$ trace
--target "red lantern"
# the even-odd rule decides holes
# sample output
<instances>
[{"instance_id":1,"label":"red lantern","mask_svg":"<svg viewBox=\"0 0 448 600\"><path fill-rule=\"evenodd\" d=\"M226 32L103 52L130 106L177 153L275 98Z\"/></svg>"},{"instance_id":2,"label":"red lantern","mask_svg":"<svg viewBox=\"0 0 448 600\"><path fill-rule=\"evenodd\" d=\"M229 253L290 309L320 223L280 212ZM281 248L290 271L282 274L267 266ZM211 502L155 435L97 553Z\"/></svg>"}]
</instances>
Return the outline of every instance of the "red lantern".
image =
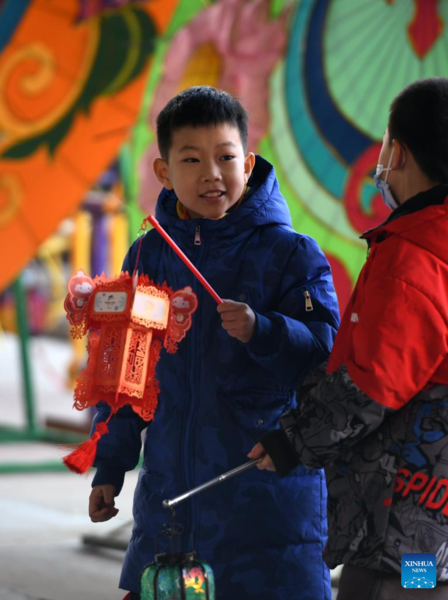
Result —
<instances>
[{"instance_id":1,"label":"red lantern","mask_svg":"<svg viewBox=\"0 0 448 600\"><path fill-rule=\"evenodd\" d=\"M174 293L166 284L157 286L145 275L141 275L136 286L128 272L107 280L103 275L93 280L80 270L68 282L68 293L64 305L72 328L71 333L74 338L80 338L88 332L88 361L86 369L80 374L75 391L75 408L81 411L102 401L111 405L111 415L126 404L130 404L135 412L148 421L153 419L158 397L159 387L155 372L162 346L171 354L177 351L177 345L185 336L192 324L192 315L197 307L197 297L189 286ZM97 440L107 429L107 422L99 425L93 437L64 460L66 465L77 472L85 472L93 463Z\"/></svg>"}]
</instances>

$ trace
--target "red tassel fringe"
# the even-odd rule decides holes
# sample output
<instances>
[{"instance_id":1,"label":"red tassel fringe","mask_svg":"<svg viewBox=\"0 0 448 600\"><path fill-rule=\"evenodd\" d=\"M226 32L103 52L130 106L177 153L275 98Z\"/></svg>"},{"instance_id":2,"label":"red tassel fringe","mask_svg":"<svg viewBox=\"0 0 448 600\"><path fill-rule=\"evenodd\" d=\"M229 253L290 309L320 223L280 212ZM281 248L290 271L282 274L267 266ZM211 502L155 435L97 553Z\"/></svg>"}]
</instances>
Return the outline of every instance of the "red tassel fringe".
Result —
<instances>
[{"instance_id":1,"label":"red tassel fringe","mask_svg":"<svg viewBox=\"0 0 448 600\"><path fill-rule=\"evenodd\" d=\"M64 464L72 471L79 474L82 474L88 471L93 465L96 454L98 440L109 431L107 424L103 422L96 425L94 433L90 439L83 443L69 455L63 458Z\"/></svg>"}]
</instances>

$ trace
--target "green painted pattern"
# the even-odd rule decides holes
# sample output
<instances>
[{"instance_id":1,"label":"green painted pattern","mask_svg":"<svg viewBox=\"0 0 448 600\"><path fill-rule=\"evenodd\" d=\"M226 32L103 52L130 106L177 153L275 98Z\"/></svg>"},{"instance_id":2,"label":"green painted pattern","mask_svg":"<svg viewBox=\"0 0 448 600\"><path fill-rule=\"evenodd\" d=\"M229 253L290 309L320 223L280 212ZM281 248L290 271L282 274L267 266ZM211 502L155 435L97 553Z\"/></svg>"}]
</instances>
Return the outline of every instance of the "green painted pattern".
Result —
<instances>
[{"instance_id":1,"label":"green painted pattern","mask_svg":"<svg viewBox=\"0 0 448 600\"><path fill-rule=\"evenodd\" d=\"M270 105L271 123L270 127L272 144L275 151L280 160L275 162L276 169L282 164L287 178L295 196L307 199L309 211L328 228L329 232L339 233L340 237L353 242L355 246L362 246L358 234L351 225L346 214L343 203L338 199L334 198L315 178L309 170L296 145L289 123L285 105L283 101L284 77L284 66L282 62L276 70L271 79L271 95Z\"/></svg>"},{"instance_id":2,"label":"green painted pattern","mask_svg":"<svg viewBox=\"0 0 448 600\"><path fill-rule=\"evenodd\" d=\"M313 237L325 253L330 253L342 262L347 270L353 282L357 279L359 273L365 261L366 253L365 242L359 240L359 245L355 245L350 241L341 236L336 232L329 231L325 224L309 212L309 206L290 186L287 175L282 171L281 161L275 153L272 142L269 138L265 138L259 145L260 153L275 166L277 176L281 190L289 205L294 228L301 233L304 233Z\"/></svg>"},{"instance_id":3,"label":"green painted pattern","mask_svg":"<svg viewBox=\"0 0 448 600\"><path fill-rule=\"evenodd\" d=\"M415 0L395 0L391 5L382 0L339 0L331 2L326 20L324 36L325 74L331 95L346 119L367 134L381 141L387 121L390 101L410 82L425 77L440 76L447 71L448 36L442 35L423 60L418 57L411 46L408 35L408 25L412 21L415 5ZM444 22L444 27L448 27L448 2L442 1L437 4L438 12Z\"/></svg>"}]
</instances>

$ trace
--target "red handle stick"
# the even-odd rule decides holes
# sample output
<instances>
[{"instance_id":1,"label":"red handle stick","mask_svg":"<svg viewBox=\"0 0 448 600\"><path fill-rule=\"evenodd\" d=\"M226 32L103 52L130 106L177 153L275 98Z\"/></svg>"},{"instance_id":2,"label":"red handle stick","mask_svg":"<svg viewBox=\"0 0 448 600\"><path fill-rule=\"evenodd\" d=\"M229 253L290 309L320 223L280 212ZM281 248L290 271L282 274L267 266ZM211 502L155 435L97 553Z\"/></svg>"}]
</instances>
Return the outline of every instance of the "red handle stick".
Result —
<instances>
[{"instance_id":1,"label":"red handle stick","mask_svg":"<svg viewBox=\"0 0 448 600\"><path fill-rule=\"evenodd\" d=\"M223 300L218 295L206 280L186 256L173 240L161 226L154 216L150 215L147 219L151 224L160 234L176 253L184 263L201 283L218 304L222 304Z\"/></svg>"}]
</instances>

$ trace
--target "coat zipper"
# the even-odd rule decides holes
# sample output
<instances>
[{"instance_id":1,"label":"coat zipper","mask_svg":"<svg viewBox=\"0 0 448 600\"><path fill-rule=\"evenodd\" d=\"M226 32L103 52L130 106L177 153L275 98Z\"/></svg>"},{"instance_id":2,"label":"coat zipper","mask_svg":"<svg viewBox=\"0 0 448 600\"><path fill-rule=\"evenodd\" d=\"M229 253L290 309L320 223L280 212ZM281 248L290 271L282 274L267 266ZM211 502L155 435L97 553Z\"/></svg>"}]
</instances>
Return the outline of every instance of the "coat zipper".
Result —
<instances>
[{"instance_id":1,"label":"coat zipper","mask_svg":"<svg viewBox=\"0 0 448 600\"><path fill-rule=\"evenodd\" d=\"M306 312L309 312L314 310L309 291L305 290L303 294L304 294L305 300L305 308Z\"/></svg>"},{"instance_id":2,"label":"coat zipper","mask_svg":"<svg viewBox=\"0 0 448 600\"><path fill-rule=\"evenodd\" d=\"M194 241L194 245L199 246L201 245L201 238L200 229L200 225L197 225L195 230Z\"/></svg>"},{"instance_id":3,"label":"coat zipper","mask_svg":"<svg viewBox=\"0 0 448 600\"><path fill-rule=\"evenodd\" d=\"M188 355L189 359L188 369L189 377L189 403L187 415L185 422L183 446L184 452L184 476L187 489L193 487L195 475L193 463L194 431L194 426L197 416L195 413L198 409L194 402L194 392L197 379L197 369L198 369L196 353L192 350ZM197 530L198 510L196 499L192 498L189 502L190 506L189 517L185 531L186 550L191 543L195 544L197 538L196 534ZM201 231L201 226L197 225L195 229L194 240L194 246L202 246ZM195 348L197 342L198 330L196 326L190 333L190 348ZM192 287L196 294L199 300L203 295L201 286L197 286L194 276L192 279ZM200 269L203 262L202 247L199 255L195 256L194 261L195 266ZM195 317L199 317L199 310Z\"/></svg>"}]
</instances>

